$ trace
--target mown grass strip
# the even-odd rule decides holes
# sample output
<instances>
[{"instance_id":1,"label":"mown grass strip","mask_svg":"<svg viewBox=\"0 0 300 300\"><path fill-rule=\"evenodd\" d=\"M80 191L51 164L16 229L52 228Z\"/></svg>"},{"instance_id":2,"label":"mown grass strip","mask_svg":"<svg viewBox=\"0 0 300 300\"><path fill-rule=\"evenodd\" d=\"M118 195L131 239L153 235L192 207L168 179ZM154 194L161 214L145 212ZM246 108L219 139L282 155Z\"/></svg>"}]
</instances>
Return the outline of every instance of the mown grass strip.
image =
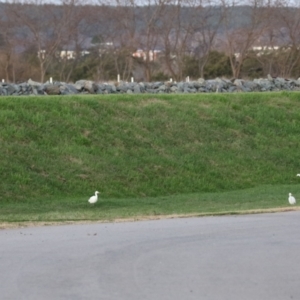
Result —
<instances>
[{"instance_id":1,"label":"mown grass strip","mask_svg":"<svg viewBox=\"0 0 300 300\"><path fill-rule=\"evenodd\" d=\"M168 215L175 215L179 216L194 215L203 216L207 215L236 214L251 211L256 213L260 211L280 208L286 210L288 203L288 193L292 191L294 195L300 197L300 184L296 185L281 185L277 186L269 185L260 186L253 188L243 190L215 193L205 193L183 194L174 196L131 198L100 198L98 202L94 205L88 205L86 197L80 197L53 199L46 201L30 201L17 203L13 202L0 202L1 222L24 222L28 221L37 222L83 221L113 221L119 219L137 219L150 218Z\"/></svg>"}]
</instances>

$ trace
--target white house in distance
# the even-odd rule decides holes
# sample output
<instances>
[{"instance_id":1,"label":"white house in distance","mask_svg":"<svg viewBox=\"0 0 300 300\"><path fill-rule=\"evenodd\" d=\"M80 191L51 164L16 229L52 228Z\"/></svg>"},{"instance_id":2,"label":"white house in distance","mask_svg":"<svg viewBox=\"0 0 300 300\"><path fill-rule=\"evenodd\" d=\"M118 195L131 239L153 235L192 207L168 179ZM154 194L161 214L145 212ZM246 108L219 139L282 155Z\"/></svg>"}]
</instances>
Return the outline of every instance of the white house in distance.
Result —
<instances>
[{"instance_id":1,"label":"white house in distance","mask_svg":"<svg viewBox=\"0 0 300 300\"><path fill-rule=\"evenodd\" d=\"M76 51L72 50L61 50L59 54L59 56L61 59L65 59L69 60L77 58L76 57ZM90 52L86 50L82 50L84 51L80 51L80 53L82 57L89 54Z\"/></svg>"},{"instance_id":2,"label":"white house in distance","mask_svg":"<svg viewBox=\"0 0 300 300\"><path fill-rule=\"evenodd\" d=\"M62 50L61 52L60 50L59 56L60 58L69 60L71 59L75 59L75 51L71 50Z\"/></svg>"},{"instance_id":3,"label":"white house in distance","mask_svg":"<svg viewBox=\"0 0 300 300\"><path fill-rule=\"evenodd\" d=\"M145 62L147 58L147 52L141 49L139 49L131 55L136 58L142 58ZM151 61L156 61L158 58L158 56L161 51L162 50L149 50L148 53L150 62Z\"/></svg>"},{"instance_id":4,"label":"white house in distance","mask_svg":"<svg viewBox=\"0 0 300 300\"><path fill-rule=\"evenodd\" d=\"M263 54L268 52L269 53L274 51L278 51L279 50L279 46L254 46L253 45L252 50L255 51L257 56L259 56L263 55Z\"/></svg>"},{"instance_id":5,"label":"white house in distance","mask_svg":"<svg viewBox=\"0 0 300 300\"><path fill-rule=\"evenodd\" d=\"M278 51L280 47L278 46L253 46L252 49L255 53L256 51L256 56L258 56L258 57L264 54L269 53L276 51ZM234 54L237 59L240 57L240 53L238 52Z\"/></svg>"},{"instance_id":6,"label":"white house in distance","mask_svg":"<svg viewBox=\"0 0 300 300\"><path fill-rule=\"evenodd\" d=\"M72 50L61 50L59 56L63 59L75 59L76 55L76 52ZM99 48L99 56L101 56L104 52L111 51L113 47L113 43L102 43L101 48ZM137 51L132 54L132 56L138 58L142 58L145 62L147 58L147 52L141 49L138 49ZM152 61L156 61L158 58L159 53L161 53L161 50L150 50L148 51L149 55L149 60ZM81 55L81 56L85 56L89 54L90 52L86 50L80 51Z\"/></svg>"},{"instance_id":7,"label":"white house in distance","mask_svg":"<svg viewBox=\"0 0 300 300\"><path fill-rule=\"evenodd\" d=\"M69 60L77 58L76 57L76 51L72 50L61 50L56 52L56 57L58 58L65 59ZM40 58L45 59L46 51L47 50L40 50L39 52L38 50L37 56ZM84 56L89 54L90 52L86 50L82 50L84 51L80 51L81 56Z\"/></svg>"},{"instance_id":8,"label":"white house in distance","mask_svg":"<svg viewBox=\"0 0 300 300\"><path fill-rule=\"evenodd\" d=\"M37 54L38 58L44 60L45 59L46 51L47 50L39 50Z\"/></svg>"}]
</instances>

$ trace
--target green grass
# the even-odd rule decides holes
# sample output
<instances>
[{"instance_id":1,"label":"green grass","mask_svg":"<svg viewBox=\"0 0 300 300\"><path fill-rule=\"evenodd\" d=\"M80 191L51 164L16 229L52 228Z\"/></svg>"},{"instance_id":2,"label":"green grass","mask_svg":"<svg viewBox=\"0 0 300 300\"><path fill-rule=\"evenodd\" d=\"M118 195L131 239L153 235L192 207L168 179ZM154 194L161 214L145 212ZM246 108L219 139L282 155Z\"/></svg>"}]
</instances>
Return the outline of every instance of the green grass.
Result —
<instances>
[{"instance_id":1,"label":"green grass","mask_svg":"<svg viewBox=\"0 0 300 300\"><path fill-rule=\"evenodd\" d=\"M291 186L291 185L270 186L266 185L255 188L228 192L216 193L205 193L185 194L172 196L168 196L136 198L118 198L100 199L94 206L87 203L86 197L77 197L57 199L42 199L39 201L29 201L16 204L12 202L5 203L1 208L1 222L24 222L28 221L37 222L47 222L97 220L112 221L118 219L137 219L143 217L158 217L166 215L187 215L191 214L202 215L236 214L240 212L245 212L251 210L262 211L274 208L278 208L287 209L287 194L292 190L297 191L300 196L300 185Z\"/></svg>"},{"instance_id":2,"label":"green grass","mask_svg":"<svg viewBox=\"0 0 300 300\"><path fill-rule=\"evenodd\" d=\"M0 221L34 221L94 220L122 218L148 215L231 212L252 209L281 207L287 205L287 193L300 194L300 179L295 176L300 170L300 93L272 93L173 95L130 95L39 97L4 97L0 99L0 169L1 173L0 190ZM87 205L87 199L96 190L101 191L101 199L94 207Z\"/></svg>"}]
</instances>

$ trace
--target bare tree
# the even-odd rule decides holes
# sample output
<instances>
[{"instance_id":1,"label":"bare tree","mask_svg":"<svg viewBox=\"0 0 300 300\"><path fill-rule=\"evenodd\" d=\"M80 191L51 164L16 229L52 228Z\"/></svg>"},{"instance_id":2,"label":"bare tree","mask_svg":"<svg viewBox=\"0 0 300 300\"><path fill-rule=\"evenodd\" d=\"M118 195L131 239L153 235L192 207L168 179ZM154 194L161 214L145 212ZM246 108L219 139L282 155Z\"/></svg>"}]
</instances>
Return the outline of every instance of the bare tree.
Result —
<instances>
[{"instance_id":1,"label":"bare tree","mask_svg":"<svg viewBox=\"0 0 300 300\"><path fill-rule=\"evenodd\" d=\"M179 1L175 1L168 6L164 17L162 20L162 29L160 35L162 41L164 52L164 62L166 66L168 72L170 76L176 80L180 80L183 76L183 63L184 56L187 51L187 41L190 36L190 34L188 26L184 26L184 23L182 13L182 1L180 0Z\"/></svg>"},{"instance_id":2,"label":"bare tree","mask_svg":"<svg viewBox=\"0 0 300 300\"><path fill-rule=\"evenodd\" d=\"M239 78L243 63L251 49L263 34L268 25L267 10L264 8L270 4L264 0L251 0L248 7L242 6L238 7L238 3L233 0L232 2L228 3L224 1L223 6L225 14L224 25L225 30L224 39L225 48L230 60L233 77ZM239 27L237 28L234 23L238 20L235 18L239 18ZM237 8L241 11L237 14Z\"/></svg>"},{"instance_id":3,"label":"bare tree","mask_svg":"<svg viewBox=\"0 0 300 300\"><path fill-rule=\"evenodd\" d=\"M136 34L135 3L134 1L126 0L123 1L119 0L108 1L104 0L98 0L98 6L93 7L93 11L90 15L88 20L97 32L96 37L100 40L94 44L94 52L98 52L95 63L97 64L97 79L103 79L109 73L115 73L120 75L123 80L128 80L132 72L133 65L132 54L135 50ZM104 68L109 68L107 73ZM113 65L113 71L111 68Z\"/></svg>"},{"instance_id":4,"label":"bare tree","mask_svg":"<svg viewBox=\"0 0 300 300\"><path fill-rule=\"evenodd\" d=\"M193 34L193 55L197 58L198 64L198 71L200 76L204 79L204 70L209 58L209 54L215 46L215 42L222 23L224 18L224 13L222 7L218 5L218 3L212 0L193 0L193 16L192 20Z\"/></svg>"},{"instance_id":5,"label":"bare tree","mask_svg":"<svg viewBox=\"0 0 300 300\"><path fill-rule=\"evenodd\" d=\"M26 38L24 40L25 46L33 45L36 49L40 70L40 81L44 82L46 73L55 56L57 49L68 39L70 26L69 25L70 20L69 16L70 12L70 8L76 4L76 0L62 0L61 6L50 4L44 4L45 1L37 0L23 2L15 1L9 5L9 16L21 29L22 27L23 34Z\"/></svg>"},{"instance_id":6,"label":"bare tree","mask_svg":"<svg viewBox=\"0 0 300 300\"><path fill-rule=\"evenodd\" d=\"M147 0L141 8L136 10L136 15L137 21L143 24L137 35L136 44L137 48L140 48L143 52L143 58L139 61L142 66L144 70L144 76L147 81L151 81L151 80L155 66L155 51L158 50L159 44L159 38L160 34L163 29L163 19L168 17L166 15L166 11L167 5L173 0Z\"/></svg>"},{"instance_id":7,"label":"bare tree","mask_svg":"<svg viewBox=\"0 0 300 300\"><path fill-rule=\"evenodd\" d=\"M300 40L299 34L300 28L300 8L295 2L293 7L289 6L293 3L283 0L275 1L265 8L268 22L266 29L259 40L251 57L256 59L263 69L265 75L270 74L274 76L290 77L293 73L293 71L300 62L300 52L299 54Z\"/></svg>"},{"instance_id":8,"label":"bare tree","mask_svg":"<svg viewBox=\"0 0 300 300\"><path fill-rule=\"evenodd\" d=\"M0 66L4 77L7 82L16 80L15 79L14 66L16 60L15 49L15 41L12 37L12 33L11 28L7 22L1 20L1 24L2 32L0 38Z\"/></svg>"},{"instance_id":9,"label":"bare tree","mask_svg":"<svg viewBox=\"0 0 300 300\"><path fill-rule=\"evenodd\" d=\"M90 6L88 6L84 0L78 0L76 1L63 1L61 5L62 5L65 21L65 33L64 38L62 42L57 49L57 59L59 62L56 66L58 67L59 73L59 79L63 81L69 82L71 77L74 70L78 65L82 57L88 54L87 49L87 45L89 38L86 34L88 30L89 24L87 21L92 10Z\"/></svg>"},{"instance_id":10,"label":"bare tree","mask_svg":"<svg viewBox=\"0 0 300 300\"><path fill-rule=\"evenodd\" d=\"M133 68L133 59L132 54L136 50L138 40L137 36L137 32L136 5L135 1L129 0L122 1L116 0L116 8L112 10L112 14L114 26L110 26L114 29L106 33L106 39L110 41L113 47L111 49L113 52L114 64L116 73L120 75L122 80L128 80L132 74Z\"/></svg>"},{"instance_id":11,"label":"bare tree","mask_svg":"<svg viewBox=\"0 0 300 300\"><path fill-rule=\"evenodd\" d=\"M182 80L186 57L194 57L197 61L197 69L201 77L204 77L204 68L207 62L209 53L213 47L217 33L221 23L223 14L221 12L221 8L216 6L211 0L173 0L165 10L165 14L161 21L163 25L160 31L160 34L165 53L164 60L169 74L177 80Z\"/></svg>"},{"instance_id":12,"label":"bare tree","mask_svg":"<svg viewBox=\"0 0 300 300\"><path fill-rule=\"evenodd\" d=\"M299 63L300 59L300 34L299 36L300 28L300 3L297 1L292 3L293 7L289 6L292 4L285 1L276 1L275 5L277 9L276 10L276 31L277 39L279 43L276 55L277 60L276 61L280 71L279 75L283 77L290 77L295 66Z\"/></svg>"},{"instance_id":13,"label":"bare tree","mask_svg":"<svg viewBox=\"0 0 300 300\"><path fill-rule=\"evenodd\" d=\"M0 25L1 29L0 38L0 65L2 72L2 76L7 82L16 80L16 66L20 63L18 54L21 50L21 38L18 32L18 28L11 18L9 18L9 5L7 4L2 6L2 13L0 16Z\"/></svg>"}]
</instances>

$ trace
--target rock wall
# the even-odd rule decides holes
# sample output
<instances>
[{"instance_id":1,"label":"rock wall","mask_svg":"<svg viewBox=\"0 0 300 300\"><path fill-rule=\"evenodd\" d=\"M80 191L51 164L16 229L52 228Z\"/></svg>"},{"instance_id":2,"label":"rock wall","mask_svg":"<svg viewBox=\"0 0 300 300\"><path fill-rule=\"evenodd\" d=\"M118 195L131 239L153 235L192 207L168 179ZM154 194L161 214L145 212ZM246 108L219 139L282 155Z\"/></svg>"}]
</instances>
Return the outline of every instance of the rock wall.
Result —
<instances>
[{"instance_id":1,"label":"rock wall","mask_svg":"<svg viewBox=\"0 0 300 300\"><path fill-rule=\"evenodd\" d=\"M8 83L0 83L0 96L7 96L30 95L61 95L84 94L133 94L148 93L152 94L167 93L209 93L254 92L277 91L300 91L300 78L296 80L292 79L276 78L269 77L264 79L245 80L237 79L231 80L218 78L211 80L198 79L197 81L183 82L148 82L130 83L126 82L112 83L98 83L87 80L79 80L73 84L61 82L49 82L43 83L35 82L30 79L26 82L18 84Z\"/></svg>"}]
</instances>

